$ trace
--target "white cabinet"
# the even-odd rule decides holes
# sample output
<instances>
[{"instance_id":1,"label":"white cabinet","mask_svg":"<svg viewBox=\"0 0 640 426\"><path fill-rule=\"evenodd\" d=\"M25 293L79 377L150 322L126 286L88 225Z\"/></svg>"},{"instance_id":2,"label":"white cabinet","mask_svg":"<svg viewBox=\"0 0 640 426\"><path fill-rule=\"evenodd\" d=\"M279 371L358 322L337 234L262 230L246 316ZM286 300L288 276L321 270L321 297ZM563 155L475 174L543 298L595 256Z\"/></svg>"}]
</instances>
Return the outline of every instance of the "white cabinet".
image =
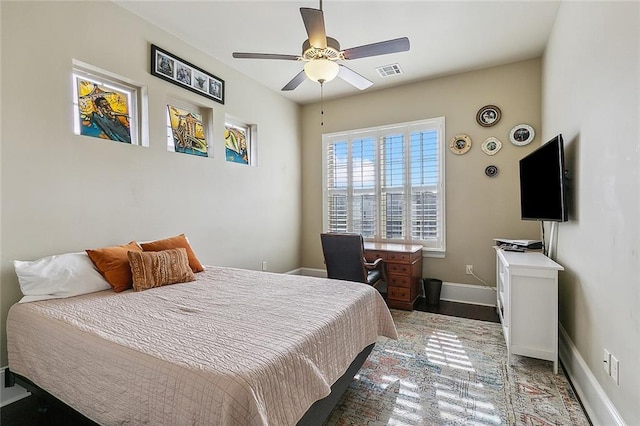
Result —
<instances>
[{"instance_id":1,"label":"white cabinet","mask_svg":"<svg viewBox=\"0 0 640 426\"><path fill-rule=\"evenodd\" d=\"M496 248L497 258L497 310L501 321L507 348L509 365L513 354L553 361L554 373L557 373L558 353L558 271L564 270L563 267L539 252L510 252Z\"/></svg>"}]
</instances>

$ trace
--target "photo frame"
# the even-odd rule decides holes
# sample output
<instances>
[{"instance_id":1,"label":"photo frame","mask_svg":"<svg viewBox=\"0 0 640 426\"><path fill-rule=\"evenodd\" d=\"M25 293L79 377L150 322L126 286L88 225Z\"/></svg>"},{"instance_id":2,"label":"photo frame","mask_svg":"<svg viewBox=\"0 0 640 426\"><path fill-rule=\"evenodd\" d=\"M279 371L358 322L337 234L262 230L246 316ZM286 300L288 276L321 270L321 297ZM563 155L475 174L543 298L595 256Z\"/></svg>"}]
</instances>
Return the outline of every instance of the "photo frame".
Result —
<instances>
[{"instance_id":1,"label":"photo frame","mask_svg":"<svg viewBox=\"0 0 640 426\"><path fill-rule=\"evenodd\" d=\"M464 154L470 150L472 141L468 135L464 134L458 134L454 136L454 137L450 139L450 150L455 154L460 155Z\"/></svg>"},{"instance_id":2,"label":"photo frame","mask_svg":"<svg viewBox=\"0 0 640 426\"><path fill-rule=\"evenodd\" d=\"M492 178L493 177L497 176L499 172L498 167L494 165L490 165L485 168L485 175Z\"/></svg>"},{"instance_id":3,"label":"photo frame","mask_svg":"<svg viewBox=\"0 0 640 426\"><path fill-rule=\"evenodd\" d=\"M208 72L176 56L157 46L152 44L151 47L150 70L151 74L157 77L222 104L224 104L225 92L225 84L223 80Z\"/></svg>"},{"instance_id":4,"label":"photo frame","mask_svg":"<svg viewBox=\"0 0 640 426\"><path fill-rule=\"evenodd\" d=\"M484 127L489 127L493 126L499 122L501 118L501 109L494 105L486 105L479 109L476 116L476 120L478 124Z\"/></svg>"},{"instance_id":5,"label":"photo frame","mask_svg":"<svg viewBox=\"0 0 640 426\"><path fill-rule=\"evenodd\" d=\"M535 131L530 125L526 124L518 124L511 129L509 137L511 143L517 146L524 146L532 142L535 136Z\"/></svg>"},{"instance_id":6,"label":"photo frame","mask_svg":"<svg viewBox=\"0 0 640 426\"><path fill-rule=\"evenodd\" d=\"M481 147L482 151L486 154L491 156L496 154L502 147L502 142L498 139L495 137L488 137L483 143Z\"/></svg>"}]
</instances>

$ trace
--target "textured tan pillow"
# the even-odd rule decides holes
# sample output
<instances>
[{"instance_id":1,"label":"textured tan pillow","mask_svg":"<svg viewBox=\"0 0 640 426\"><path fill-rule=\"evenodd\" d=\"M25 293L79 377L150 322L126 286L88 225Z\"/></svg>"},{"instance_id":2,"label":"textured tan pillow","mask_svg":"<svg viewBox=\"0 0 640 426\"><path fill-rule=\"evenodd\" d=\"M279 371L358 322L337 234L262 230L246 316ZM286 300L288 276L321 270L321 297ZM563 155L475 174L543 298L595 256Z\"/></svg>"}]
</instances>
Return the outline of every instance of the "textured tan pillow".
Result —
<instances>
[{"instance_id":1,"label":"textured tan pillow","mask_svg":"<svg viewBox=\"0 0 640 426\"><path fill-rule=\"evenodd\" d=\"M111 286L115 292L120 292L132 287L132 277L127 254L130 251L142 251L139 245L134 241L124 245L108 247L96 249L87 249L86 253L99 271Z\"/></svg>"},{"instance_id":2,"label":"textured tan pillow","mask_svg":"<svg viewBox=\"0 0 640 426\"><path fill-rule=\"evenodd\" d=\"M178 248L186 248L190 268L191 267L192 271L196 273L204 270L204 268L197 258L186 238L185 234L180 234L180 235L160 240L140 244L140 245L144 251L154 252L164 250Z\"/></svg>"},{"instance_id":3,"label":"textured tan pillow","mask_svg":"<svg viewBox=\"0 0 640 426\"><path fill-rule=\"evenodd\" d=\"M170 284L188 282L195 280L195 276L189 265L186 249L181 248L152 252L146 252L128 251L128 256L133 278L133 287L135 291L141 291Z\"/></svg>"}]
</instances>

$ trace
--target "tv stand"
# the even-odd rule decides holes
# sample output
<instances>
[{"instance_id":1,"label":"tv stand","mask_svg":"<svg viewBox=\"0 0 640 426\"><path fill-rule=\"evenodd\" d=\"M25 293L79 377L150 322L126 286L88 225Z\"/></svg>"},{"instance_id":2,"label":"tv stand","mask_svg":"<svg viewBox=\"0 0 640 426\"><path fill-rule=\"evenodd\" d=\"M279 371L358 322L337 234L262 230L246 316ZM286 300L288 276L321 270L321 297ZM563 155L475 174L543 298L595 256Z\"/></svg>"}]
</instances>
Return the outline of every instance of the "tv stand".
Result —
<instances>
[{"instance_id":1,"label":"tv stand","mask_svg":"<svg viewBox=\"0 0 640 426\"><path fill-rule=\"evenodd\" d=\"M553 361L553 371L557 375L558 365L558 271L564 270L564 268L540 252L522 252L505 251L495 246L496 252L497 311L500 318L507 349L509 366L513 354Z\"/></svg>"}]
</instances>

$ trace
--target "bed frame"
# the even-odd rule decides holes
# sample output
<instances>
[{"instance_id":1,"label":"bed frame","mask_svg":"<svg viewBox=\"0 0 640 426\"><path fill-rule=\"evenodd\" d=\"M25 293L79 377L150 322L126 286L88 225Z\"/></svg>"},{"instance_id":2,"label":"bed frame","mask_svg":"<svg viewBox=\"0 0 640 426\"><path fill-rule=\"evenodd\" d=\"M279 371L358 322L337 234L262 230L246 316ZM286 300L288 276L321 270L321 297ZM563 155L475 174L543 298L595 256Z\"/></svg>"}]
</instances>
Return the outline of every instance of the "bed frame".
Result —
<instances>
[{"instance_id":1,"label":"bed frame","mask_svg":"<svg viewBox=\"0 0 640 426\"><path fill-rule=\"evenodd\" d=\"M326 421L353 379L372 351L375 345L375 343L368 346L359 353L350 365L347 370L331 387L331 393L326 397L317 401L310 407L302 418L298 421L297 426L312 426L321 425ZM5 387L12 387L17 384L23 387L39 398L58 400L54 396L34 383L29 379L18 374L14 373L8 367L5 372ZM68 408L73 411L88 421L92 421L71 407Z\"/></svg>"}]
</instances>

